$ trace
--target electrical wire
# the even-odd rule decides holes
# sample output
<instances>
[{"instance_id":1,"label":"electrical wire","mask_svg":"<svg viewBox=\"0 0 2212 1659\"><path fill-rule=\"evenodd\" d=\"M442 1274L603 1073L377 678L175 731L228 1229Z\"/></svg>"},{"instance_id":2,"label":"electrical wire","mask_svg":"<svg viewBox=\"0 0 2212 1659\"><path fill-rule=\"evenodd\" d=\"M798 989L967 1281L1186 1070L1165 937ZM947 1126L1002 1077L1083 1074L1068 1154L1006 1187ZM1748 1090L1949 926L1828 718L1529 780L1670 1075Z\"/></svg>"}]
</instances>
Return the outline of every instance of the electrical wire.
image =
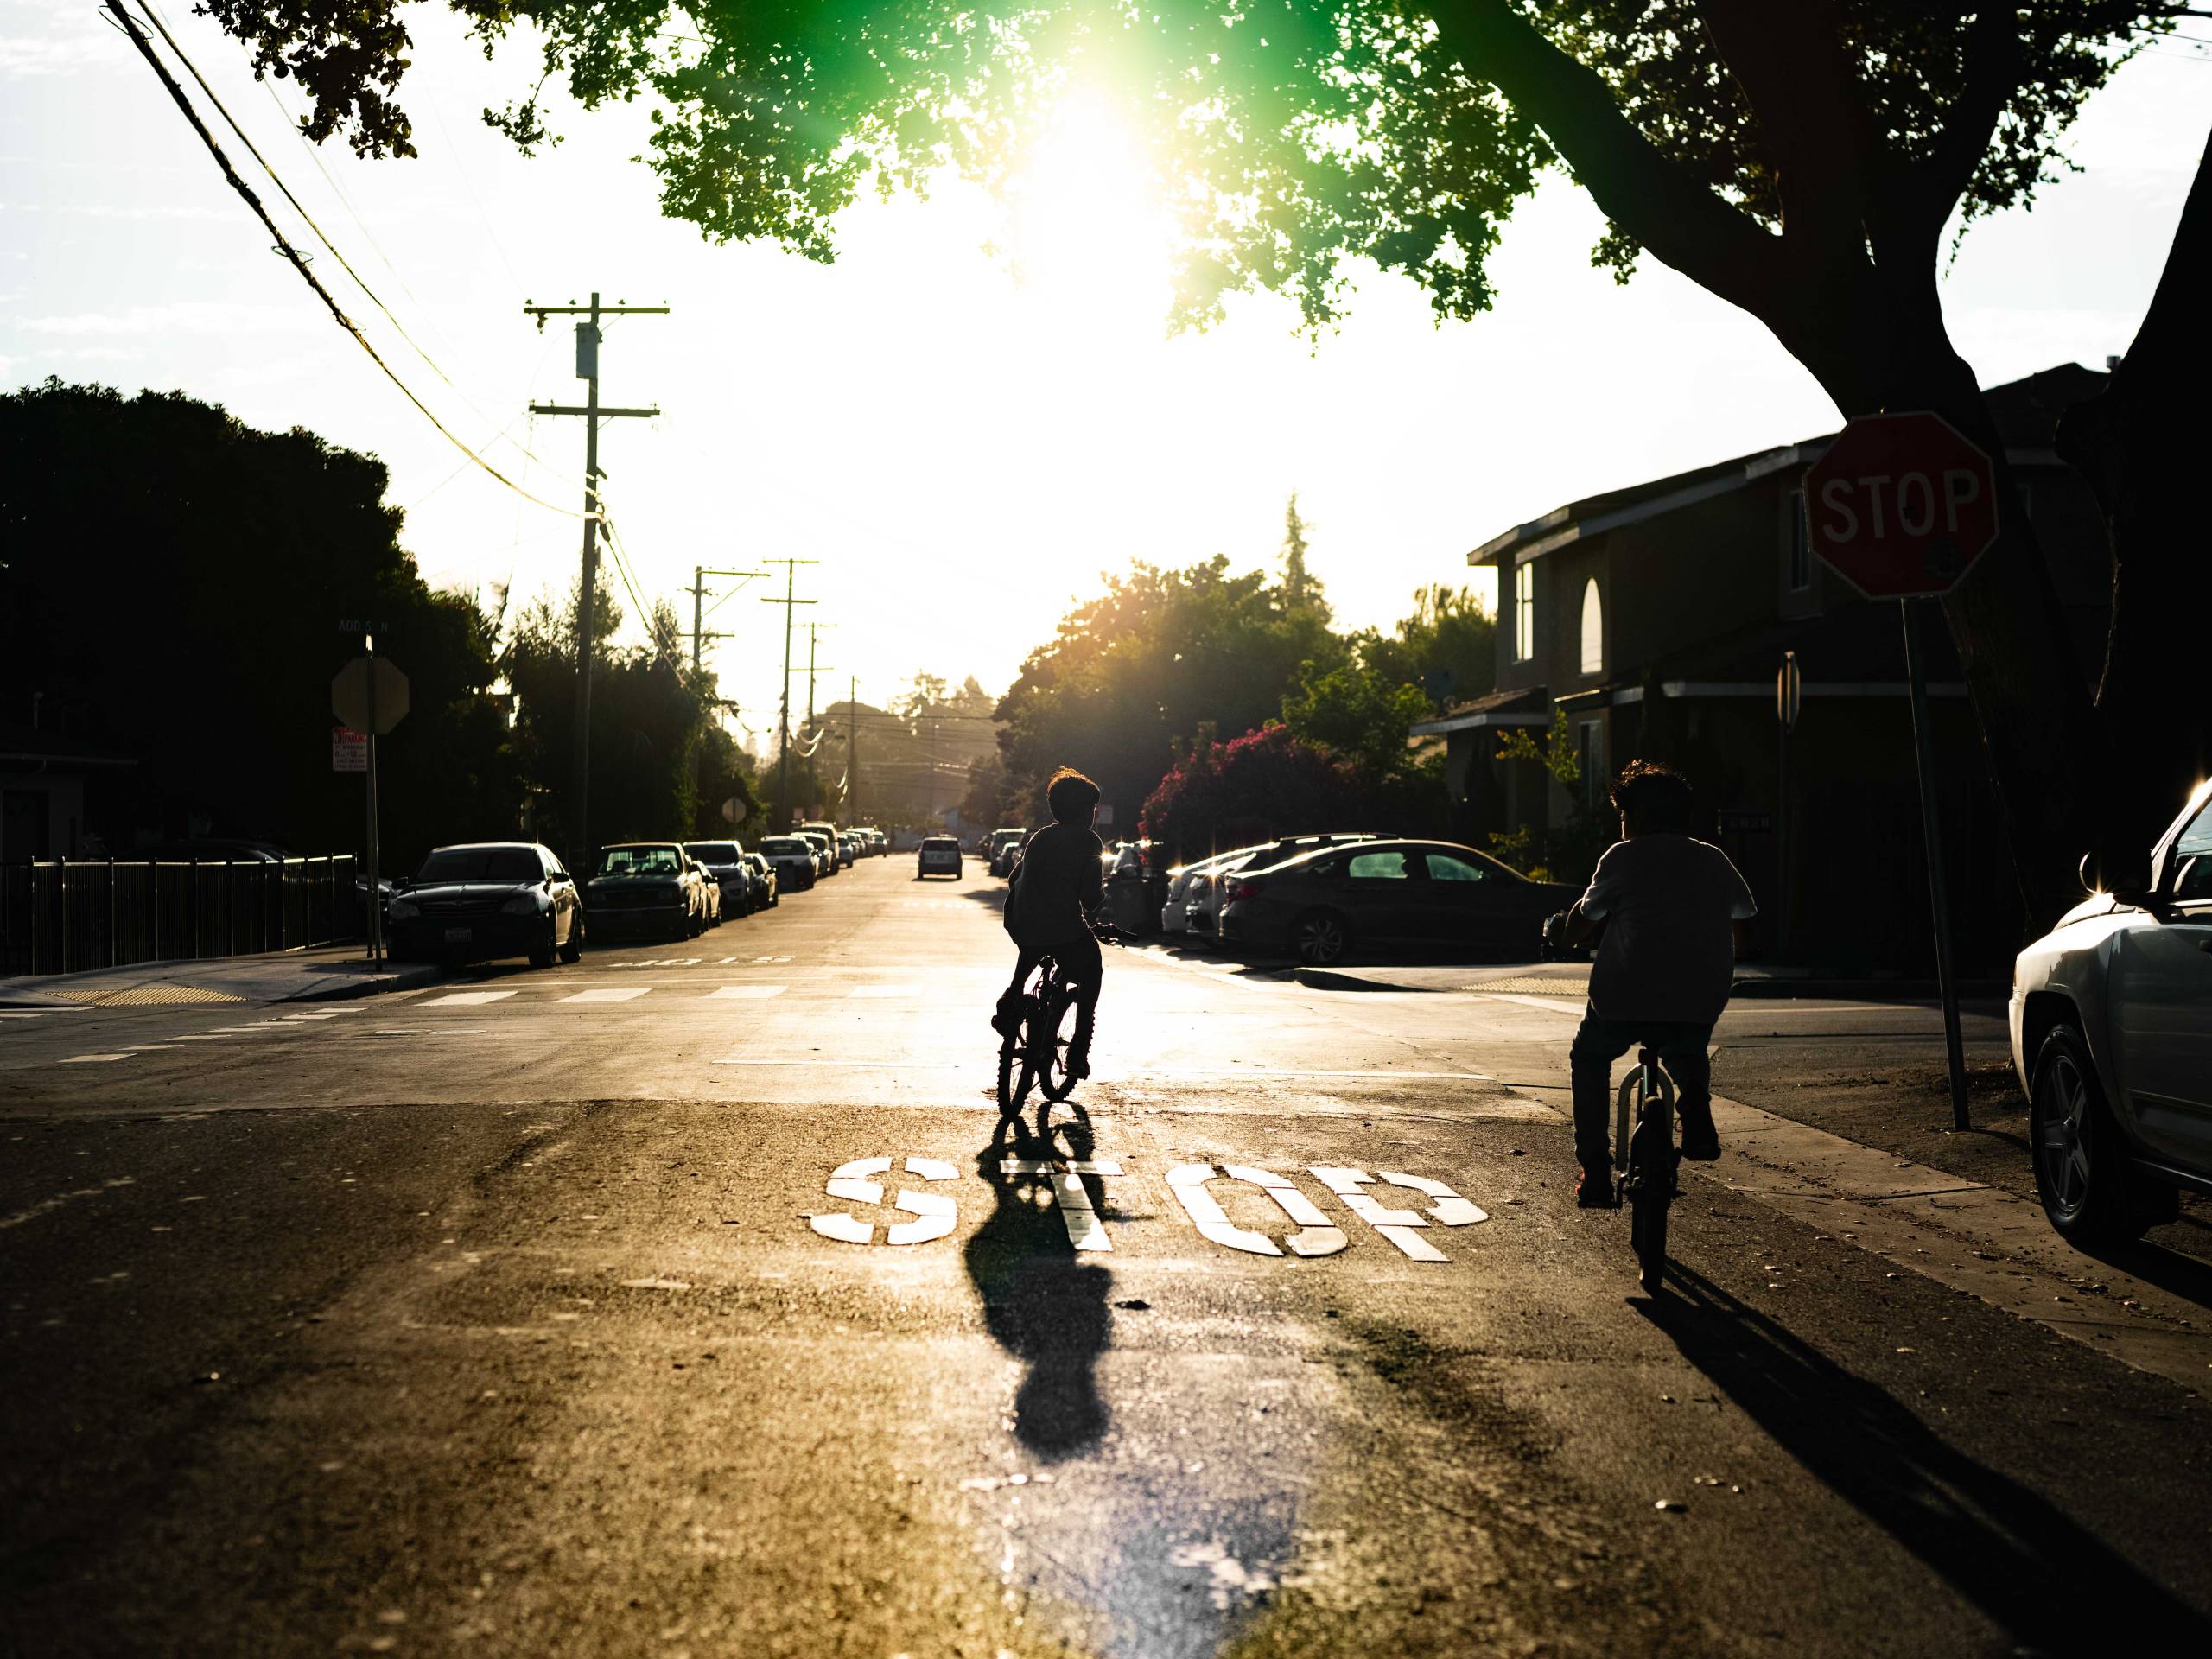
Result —
<instances>
[{"instance_id":1,"label":"electrical wire","mask_svg":"<svg viewBox=\"0 0 2212 1659\"><path fill-rule=\"evenodd\" d=\"M333 316L386 377L441 435L499 483L540 506L570 518L582 518L585 514L536 496L505 475L450 429L397 374L327 289L308 268L308 262L279 228L259 197L238 173L179 85L157 56L149 40L133 23L118 0L106 0L103 9L114 19L158 77L220 169L227 184L245 200L275 239L276 247L325 305Z\"/></svg>"}]
</instances>

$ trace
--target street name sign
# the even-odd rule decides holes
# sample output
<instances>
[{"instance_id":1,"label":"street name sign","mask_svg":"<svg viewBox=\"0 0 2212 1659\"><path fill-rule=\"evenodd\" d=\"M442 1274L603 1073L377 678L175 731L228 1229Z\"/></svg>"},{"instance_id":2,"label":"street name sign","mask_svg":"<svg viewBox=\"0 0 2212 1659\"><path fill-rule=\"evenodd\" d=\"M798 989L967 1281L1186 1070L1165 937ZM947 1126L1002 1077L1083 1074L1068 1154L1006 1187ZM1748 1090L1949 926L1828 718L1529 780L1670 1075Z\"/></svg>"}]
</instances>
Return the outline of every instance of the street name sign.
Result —
<instances>
[{"instance_id":1,"label":"street name sign","mask_svg":"<svg viewBox=\"0 0 2212 1659\"><path fill-rule=\"evenodd\" d=\"M1940 595L1950 590L1994 541L1999 529L1994 471L1989 456L1937 414L1913 411L1854 418L1806 475L1805 495L1813 551L1861 594L1878 599Z\"/></svg>"},{"instance_id":2,"label":"street name sign","mask_svg":"<svg viewBox=\"0 0 2212 1659\"><path fill-rule=\"evenodd\" d=\"M332 768L334 772L365 772L367 769L367 737L365 733L340 726L332 729Z\"/></svg>"},{"instance_id":3,"label":"street name sign","mask_svg":"<svg viewBox=\"0 0 2212 1659\"><path fill-rule=\"evenodd\" d=\"M351 660L331 682L331 709L335 717L349 728L365 734L371 733L369 679L372 664L375 681L373 735L387 735L409 711L409 689L407 677L385 658L364 656Z\"/></svg>"}]
</instances>

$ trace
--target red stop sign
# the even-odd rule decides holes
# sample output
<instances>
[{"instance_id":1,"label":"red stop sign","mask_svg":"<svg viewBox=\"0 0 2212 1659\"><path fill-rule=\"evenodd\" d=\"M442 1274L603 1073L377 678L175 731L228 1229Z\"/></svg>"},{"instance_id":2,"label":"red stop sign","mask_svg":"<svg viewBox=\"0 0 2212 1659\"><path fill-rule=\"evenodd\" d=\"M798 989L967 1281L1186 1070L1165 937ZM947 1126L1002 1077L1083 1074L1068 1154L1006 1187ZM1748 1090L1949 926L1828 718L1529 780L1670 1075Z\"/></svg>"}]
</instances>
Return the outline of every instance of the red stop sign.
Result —
<instances>
[{"instance_id":1,"label":"red stop sign","mask_svg":"<svg viewBox=\"0 0 2212 1659\"><path fill-rule=\"evenodd\" d=\"M1988 456L1937 414L1916 411L1854 418L1806 475L1805 493L1812 550L1867 598L1937 595L1949 590L1995 539L1998 531L1994 469Z\"/></svg>"}]
</instances>

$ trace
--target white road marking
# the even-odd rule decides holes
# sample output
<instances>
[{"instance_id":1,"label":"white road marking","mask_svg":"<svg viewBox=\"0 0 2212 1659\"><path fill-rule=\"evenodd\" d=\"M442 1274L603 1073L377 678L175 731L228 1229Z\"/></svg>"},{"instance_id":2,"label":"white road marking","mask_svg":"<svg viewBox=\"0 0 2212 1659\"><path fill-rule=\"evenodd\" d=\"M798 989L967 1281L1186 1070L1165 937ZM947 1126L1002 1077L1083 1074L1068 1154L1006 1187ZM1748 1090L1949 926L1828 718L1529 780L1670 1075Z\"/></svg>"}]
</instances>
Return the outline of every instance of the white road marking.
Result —
<instances>
[{"instance_id":1,"label":"white road marking","mask_svg":"<svg viewBox=\"0 0 2212 1659\"><path fill-rule=\"evenodd\" d=\"M163 1039L168 1043L181 1043L224 1040L224 1036L219 1033L180 1034Z\"/></svg>"},{"instance_id":2,"label":"white road marking","mask_svg":"<svg viewBox=\"0 0 2212 1659\"><path fill-rule=\"evenodd\" d=\"M323 1020L336 1017L335 1011L307 1013L295 1013L283 1016L283 1021L289 1022Z\"/></svg>"},{"instance_id":3,"label":"white road marking","mask_svg":"<svg viewBox=\"0 0 2212 1659\"><path fill-rule=\"evenodd\" d=\"M1271 1172L1243 1166L1219 1167L1207 1162L1180 1166L1167 1172L1166 1180L1203 1237L1247 1253L1280 1257L1283 1251L1266 1234L1235 1226L1205 1185L1217 1174L1260 1186L1300 1229L1286 1240L1293 1254L1305 1258L1333 1255L1347 1249L1348 1238L1286 1178Z\"/></svg>"},{"instance_id":4,"label":"white road marking","mask_svg":"<svg viewBox=\"0 0 2212 1659\"><path fill-rule=\"evenodd\" d=\"M461 991L449 993L421 1004L424 1007L456 1006L474 1006L511 998L518 994L518 988Z\"/></svg>"},{"instance_id":5,"label":"white road marking","mask_svg":"<svg viewBox=\"0 0 2212 1659\"><path fill-rule=\"evenodd\" d=\"M867 985L852 988L848 993L849 996L858 999L892 999L918 997L921 994L922 987L912 984L884 984L880 985Z\"/></svg>"},{"instance_id":6,"label":"white road marking","mask_svg":"<svg viewBox=\"0 0 2212 1659\"><path fill-rule=\"evenodd\" d=\"M135 1184L135 1177L124 1176L107 1179L96 1186L72 1190L43 1200L0 1219L0 1230L11 1229L55 1210L75 1198L99 1196L107 1192Z\"/></svg>"},{"instance_id":7,"label":"white road marking","mask_svg":"<svg viewBox=\"0 0 2212 1659\"><path fill-rule=\"evenodd\" d=\"M40 1018L60 1011L54 1009L29 1009L26 1010L0 1010L0 1020L25 1020Z\"/></svg>"},{"instance_id":8,"label":"white road marking","mask_svg":"<svg viewBox=\"0 0 2212 1659\"><path fill-rule=\"evenodd\" d=\"M1050 1160L1007 1159L1001 1162L1001 1172L1008 1175L1045 1175L1052 1180L1059 1212L1071 1244L1077 1251L1110 1252L1111 1241L1084 1186L1082 1176L1120 1176L1124 1173L1119 1163L1104 1160Z\"/></svg>"},{"instance_id":9,"label":"white road marking","mask_svg":"<svg viewBox=\"0 0 2212 1659\"><path fill-rule=\"evenodd\" d=\"M68 1057L61 1062L66 1064L114 1062L131 1058L129 1052L99 1052L82 1054Z\"/></svg>"},{"instance_id":10,"label":"white road marking","mask_svg":"<svg viewBox=\"0 0 2212 1659\"><path fill-rule=\"evenodd\" d=\"M957 1225L957 1200L946 1196L901 1189L893 1200L894 1206L918 1217L915 1221L893 1224L885 1230L887 1244L912 1245L945 1236ZM886 1156L854 1160L835 1169L824 1189L828 1195L854 1202L880 1204L885 1201L881 1185L865 1178L889 1172L893 1160ZM843 1211L810 1216L810 1227L822 1236L860 1245L872 1242L874 1225ZM907 1172L928 1181L956 1179L957 1169L940 1160L909 1157L905 1162Z\"/></svg>"},{"instance_id":11,"label":"white road marking","mask_svg":"<svg viewBox=\"0 0 2212 1659\"><path fill-rule=\"evenodd\" d=\"M747 985L723 986L708 994L709 1000L766 1000L784 995L788 987L781 984L753 984Z\"/></svg>"},{"instance_id":12,"label":"white road marking","mask_svg":"<svg viewBox=\"0 0 2212 1659\"><path fill-rule=\"evenodd\" d=\"M634 987L631 988L600 988L584 990L559 999L563 1003L608 1003L626 1001L645 995L651 987Z\"/></svg>"},{"instance_id":13,"label":"white road marking","mask_svg":"<svg viewBox=\"0 0 2212 1659\"><path fill-rule=\"evenodd\" d=\"M1580 1015L1586 1005L1586 999L1574 1000L1502 993L1478 993L1488 1000L1510 1002L1567 1015Z\"/></svg>"},{"instance_id":14,"label":"white road marking","mask_svg":"<svg viewBox=\"0 0 2212 1659\"><path fill-rule=\"evenodd\" d=\"M1309 1172L1337 1194L1345 1205L1413 1261L1443 1262L1449 1259L1418 1234L1433 1221L1446 1227L1472 1224L1488 1219L1486 1212L1459 1197L1444 1183L1390 1172L1370 1174L1362 1169L1340 1166L1308 1166ZM1363 1185L1379 1181L1421 1192L1436 1199L1425 1213L1385 1207L1360 1190Z\"/></svg>"}]
</instances>

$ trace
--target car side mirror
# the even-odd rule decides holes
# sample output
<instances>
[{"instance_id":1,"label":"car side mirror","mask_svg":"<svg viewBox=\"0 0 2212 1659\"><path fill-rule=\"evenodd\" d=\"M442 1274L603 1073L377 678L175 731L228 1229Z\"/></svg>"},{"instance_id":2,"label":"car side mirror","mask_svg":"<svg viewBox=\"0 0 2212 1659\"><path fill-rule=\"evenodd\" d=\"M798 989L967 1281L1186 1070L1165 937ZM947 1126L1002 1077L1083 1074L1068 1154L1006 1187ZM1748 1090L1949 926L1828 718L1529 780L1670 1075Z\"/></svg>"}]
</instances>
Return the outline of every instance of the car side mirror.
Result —
<instances>
[{"instance_id":1,"label":"car side mirror","mask_svg":"<svg viewBox=\"0 0 2212 1659\"><path fill-rule=\"evenodd\" d=\"M2106 855L2094 850L2083 855L2078 871L2084 890L2124 897L2146 895L2153 885L2148 855L2130 850Z\"/></svg>"}]
</instances>

